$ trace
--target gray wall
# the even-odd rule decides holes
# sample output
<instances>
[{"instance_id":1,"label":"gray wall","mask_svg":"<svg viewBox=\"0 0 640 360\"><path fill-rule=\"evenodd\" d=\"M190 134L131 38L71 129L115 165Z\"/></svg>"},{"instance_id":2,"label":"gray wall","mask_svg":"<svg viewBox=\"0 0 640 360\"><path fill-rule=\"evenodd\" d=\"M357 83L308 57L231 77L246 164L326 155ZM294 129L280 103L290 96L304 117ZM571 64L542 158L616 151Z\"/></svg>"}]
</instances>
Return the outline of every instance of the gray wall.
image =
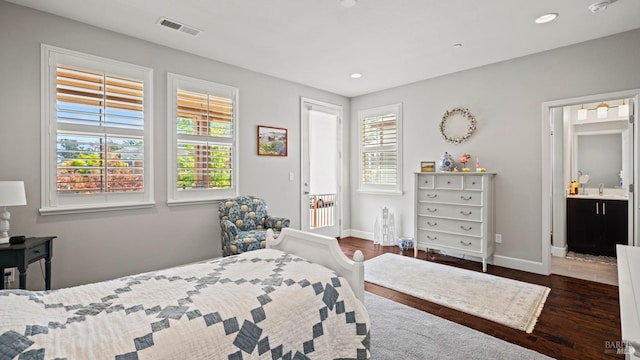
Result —
<instances>
[{"instance_id":1,"label":"gray wall","mask_svg":"<svg viewBox=\"0 0 640 360\"><path fill-rule=\"evenodd\" d=\"M343 106L345 114L349 114L349 99L340 96L213 61L59 17L0 1L0 155L0 180L25 180L28 206L12 207L11 234L55 235L53 265L53 287L57 288L118 277L123 275L181 264L221 255L217 203L176 207L167 207L166 112L166 73L171 72L238 87L240 91L239 109L240 123L240 193L265 197L271 213L292 218L292 227L300 227L300 115L299 104L301 96ZM154 68L154 107L155 195L156 205L153 209L117 211L75 215L41 216L37 212L40 204L40 47L42 43ZM289 128L289 157L257 157L256 152L257 124ZM29 270L28 287L32 289L44 288L39 267L35 263ZM294 172L295 180L289 181L288 172ZM347 213L342 226L349 226ZM347 126L343 137L349 138ZM344 203L348 210L348 197Z\"/></svg>"},{"instance_id":2,"label":"gray wall","mask_svg":"<svg viewBox=\"0 0 640 360\"><path fill-rule=\"evenodd\" d=\"M617 35L419 82L355 98L351 101L351 163L357 164L357 112L363 109L399 102L403 102L404 126L404 196L380 196L364 194L353 191L351 198L351 225L355 233L372 233L376 209L385 205L401 216L401 232L397 235L414 235L413 206L414 193L413 172L419 171L420 161L439 159L445 151L453 154L456 160L464 151L481 160L481 166L498 173L496 180L496 230L503 235L503 244L497 244L496 254L506 257L537 262L542 260L541 227L541 200L546 194L541 194L542 128L541 103L552 100L631 89L640 87L640 29ZM439 132L439 124L445 111L457 106L468 107L478 121L476 133L465 143L456 145L443 142ZM351 173L352 189L357 187L357 167L352 165Z\"/></svg>"}]
</instances>

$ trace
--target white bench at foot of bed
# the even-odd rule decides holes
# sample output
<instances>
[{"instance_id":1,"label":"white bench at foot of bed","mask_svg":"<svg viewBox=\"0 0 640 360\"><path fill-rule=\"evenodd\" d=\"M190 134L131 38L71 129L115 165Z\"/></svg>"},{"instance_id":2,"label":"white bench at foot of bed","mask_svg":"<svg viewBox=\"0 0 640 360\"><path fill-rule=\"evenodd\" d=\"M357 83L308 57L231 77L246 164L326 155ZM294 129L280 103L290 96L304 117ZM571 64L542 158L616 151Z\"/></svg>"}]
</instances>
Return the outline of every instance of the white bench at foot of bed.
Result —
<instances>
[{"instance_id":1,"label":"white bench at foot of bed","mask_svg":"<svg viewBox=\"0 0 640 360\"><path fill-rule=\"evenodd\" d=\"M271 248L294 254L312 262L317 263L331 269L341 276L347 279L357 298L364 302L364 257L360 249L354 253L353 260L348 259L342 251L336 239L330 237L297 230L289 228L284 228L278 237L274 239L274 234L270 228L267 232L267 248Z\"/></svg>"}]
</instances>

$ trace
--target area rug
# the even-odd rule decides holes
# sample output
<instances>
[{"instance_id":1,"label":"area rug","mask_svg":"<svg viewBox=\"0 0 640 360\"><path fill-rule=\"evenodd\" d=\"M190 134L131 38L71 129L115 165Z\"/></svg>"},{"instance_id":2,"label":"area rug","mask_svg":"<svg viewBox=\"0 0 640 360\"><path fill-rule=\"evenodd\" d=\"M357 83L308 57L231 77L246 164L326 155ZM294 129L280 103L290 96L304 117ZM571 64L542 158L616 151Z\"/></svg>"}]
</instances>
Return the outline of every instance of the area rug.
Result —
<instances>
[{"instance_id":1,"label":"area rug","mask_svg":"<svg viewBox=\"0 0 640 360\"><path fill-rule=\"evenodd\" d=\"M536 352L491 336L475 330L373 294L365 292L365 304L371 320L371 339L370 344L371 358L377 360L389 360L456 359L492 359L547 360L552 359Z\"/></svg>"},{"instance_id":2,"label":"area rug","mask_svg":"<svg viewBox=\"0 0 640 360\"><path fill-rule=\"evenodd\" d=\"M597 263L609 265L617 265L617 259L614 257L585 254L569 251L566 255L566 258L576 260L587 262Z\"/></svg>"},{"instance_id":3,"label":"area rug","mask_svg":"<svg viewBox=\"0 0 640 360\"><path fill-rule=\"evenodd\" d=\"M491 275L389 253L385 253L365 262L365 281L376 284L498 323L529 333L533 330L550 290L546 287Z\"/></svg>"}]
</instances>

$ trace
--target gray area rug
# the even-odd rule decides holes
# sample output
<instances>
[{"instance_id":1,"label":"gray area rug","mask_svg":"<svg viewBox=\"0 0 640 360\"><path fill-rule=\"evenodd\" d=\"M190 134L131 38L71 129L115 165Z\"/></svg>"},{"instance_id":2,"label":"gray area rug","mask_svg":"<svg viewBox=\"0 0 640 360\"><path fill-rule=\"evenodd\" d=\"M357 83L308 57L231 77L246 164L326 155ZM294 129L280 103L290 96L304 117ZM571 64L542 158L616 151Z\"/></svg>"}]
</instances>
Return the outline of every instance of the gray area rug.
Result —
<instances>
[{"instance_id":1,"label":"gray area rug","mask_svg":"<svg viewBox=\"0 0 640 360\"><path fill-rule=\"evenodd\" d=\"M536 352L502 340L472 329L430 314L367 292L365 292L365 304L371 320L371 352L372 360L426 359L553 359Z\"/></svg>"}]
</instances>

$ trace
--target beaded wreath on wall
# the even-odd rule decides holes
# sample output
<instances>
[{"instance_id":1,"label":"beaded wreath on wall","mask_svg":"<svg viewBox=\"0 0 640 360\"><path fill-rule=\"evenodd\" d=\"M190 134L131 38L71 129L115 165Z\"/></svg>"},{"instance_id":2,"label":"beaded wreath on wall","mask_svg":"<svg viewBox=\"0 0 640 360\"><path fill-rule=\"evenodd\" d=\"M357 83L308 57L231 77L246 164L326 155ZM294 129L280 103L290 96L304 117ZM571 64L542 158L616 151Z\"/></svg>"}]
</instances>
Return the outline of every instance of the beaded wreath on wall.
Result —
<instances>
[{"instance_id":1,"label":"beaded wreath on wall","mask_svg":"<svg viewBox=\"0 0 640 360\"><path fill-rule=\"evenodd\" d=\"M443 138L447 142L455 144L459 144L465 141L472 135L476 128L476 120L473 114L471 114L467 108L462 108L458 107L446 111L443 116L440 125L440 131ZM466 134L461 136L452 136L447 134L447 121L453 116L460 116L464 118L468 123L466 129Z\"/></svg>"}]
</instances>

